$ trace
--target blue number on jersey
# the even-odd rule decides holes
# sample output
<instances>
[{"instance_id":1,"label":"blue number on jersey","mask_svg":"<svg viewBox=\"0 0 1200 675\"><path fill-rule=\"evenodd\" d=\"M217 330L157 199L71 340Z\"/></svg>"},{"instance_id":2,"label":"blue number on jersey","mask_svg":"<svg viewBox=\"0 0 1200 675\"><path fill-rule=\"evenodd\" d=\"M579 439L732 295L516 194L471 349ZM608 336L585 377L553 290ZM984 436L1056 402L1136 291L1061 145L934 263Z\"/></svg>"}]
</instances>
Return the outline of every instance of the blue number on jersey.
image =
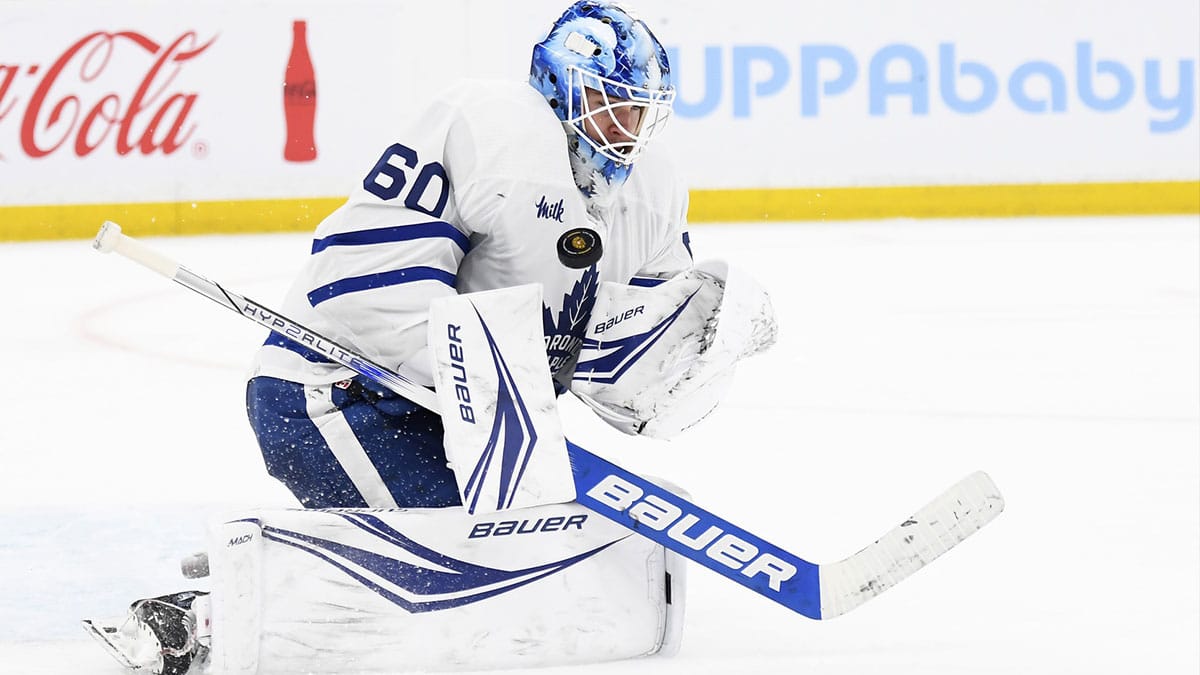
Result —
<instances>
[{"instance_id":1,"label":"blue number on jersey","mask_svg":"<svg viewBox=\"0 0 1200 675\"><path fill-rule=\"evenodd\" d=\"M402 167L391 163L392 157L398 157L408 169L415 169L419 161L416 151L402 144L397 143L388 147L363 181L363 188L386 202L398 197L404 189L407 183L406 170ZM406 208L440 218L448 200L450 186L444 167L438 162L429 162L422 166L404 201ZM440 188L436 203L431 209L420 204L427 191L431 180L437 177ZM385 176L391 180L386 186L379 182L380 176Z\"/></svg>"}]
</instances>

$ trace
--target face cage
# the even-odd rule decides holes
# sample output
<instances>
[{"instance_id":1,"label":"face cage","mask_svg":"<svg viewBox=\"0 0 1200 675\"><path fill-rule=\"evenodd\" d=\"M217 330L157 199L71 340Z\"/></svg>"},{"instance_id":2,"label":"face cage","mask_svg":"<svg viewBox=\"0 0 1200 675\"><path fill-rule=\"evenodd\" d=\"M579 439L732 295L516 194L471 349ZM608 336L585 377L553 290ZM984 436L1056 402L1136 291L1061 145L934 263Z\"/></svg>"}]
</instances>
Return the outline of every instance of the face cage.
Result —
<instances>
[{"instance_id":1,"label":"face cage","mask_svg":"<svg viewBox=\"0 0 1200 675\"><path fill-rule=\"evenodd\" d=\"M640 156L651 139L663 130L670 116L675 95L674 90L662 91L628 85L596 75L570 65L567 69L568 83L568 113L566 122L577 130L578 136L603 156L620 164L631 165ZM606 140L598 141L586 133L588 126L595 126L599 135L604 136L600 130L613 123L630 140L611 142ZM641 112L636 129L627 129L612 112L621 108L638 108ZM598 90L603 96L603 106L591 108L586 93L587 89ZM581 110L575 110L574 102L578 99Z\"/></svg>"}]
</instances>

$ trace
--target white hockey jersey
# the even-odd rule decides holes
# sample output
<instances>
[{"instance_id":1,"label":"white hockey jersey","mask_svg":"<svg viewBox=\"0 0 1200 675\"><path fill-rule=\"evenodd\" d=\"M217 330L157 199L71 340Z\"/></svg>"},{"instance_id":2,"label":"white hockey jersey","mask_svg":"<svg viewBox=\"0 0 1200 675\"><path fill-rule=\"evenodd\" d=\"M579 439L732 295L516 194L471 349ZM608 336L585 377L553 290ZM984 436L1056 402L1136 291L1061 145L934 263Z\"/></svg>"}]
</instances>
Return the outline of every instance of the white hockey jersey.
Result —
<instances>
[{"instance_id":1,"label":"white hockey jersey","mask_svg":"<svg viewBox=\"0 0 1200 675\"><path fill-rule=\"evenodd\" d=\"M587 199L575 185L563 127L541 94L526 83L466 81L444 93L386 150L345 204L324 220L316 230L311 255L280 308L284 315L422 383L431 383L426 345L427 306L434 297L534 283L542 284L544 305L542 320L550 369L559 383L567 384L600 281L651 284L692 266L686 228L687 192L667 163L651 148L641 157L624 186L602 197ZM275 333L258 352L251 373L315 385L351 378L354 373Z\"/></svg>"}]
</instances>

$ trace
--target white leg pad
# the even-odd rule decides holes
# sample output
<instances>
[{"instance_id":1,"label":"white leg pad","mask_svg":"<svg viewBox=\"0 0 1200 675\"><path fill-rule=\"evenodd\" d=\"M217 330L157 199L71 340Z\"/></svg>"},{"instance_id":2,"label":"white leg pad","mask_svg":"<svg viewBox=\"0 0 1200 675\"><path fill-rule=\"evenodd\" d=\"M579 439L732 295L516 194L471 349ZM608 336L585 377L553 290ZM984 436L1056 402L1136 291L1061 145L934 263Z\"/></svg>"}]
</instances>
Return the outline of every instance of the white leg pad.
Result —
<instances>
[{"instance_id":1,"label":"white leg pad","mask_svg":"<svg viewBox=\"0 0 1200 675\"><path fill-rule=\"evenodd\" d=\"M685 560L572 502L472 516L460 509L366 510L269 510L211 527L209 539L213 586L212 671L239 675L299 673L391 673L414 670L445 671L577 664L652 655L672 655L678 650L683 623Z\"/></svg>"},{"instance_id":2,"label":"white leg pad","mask_svg":"<svg viewBox=\"0 0 1200 675\"><path fill-rule=\"evenodd\" d=\"M211 628L220 625L221 660L213 660L213 672L231 675L252 675L259 672L258 665L263 599L263 556L264 542L259 520L238 520L211 527L208 534L209 561L212 590L210 596Z\"/></svg>"}]
</instances>

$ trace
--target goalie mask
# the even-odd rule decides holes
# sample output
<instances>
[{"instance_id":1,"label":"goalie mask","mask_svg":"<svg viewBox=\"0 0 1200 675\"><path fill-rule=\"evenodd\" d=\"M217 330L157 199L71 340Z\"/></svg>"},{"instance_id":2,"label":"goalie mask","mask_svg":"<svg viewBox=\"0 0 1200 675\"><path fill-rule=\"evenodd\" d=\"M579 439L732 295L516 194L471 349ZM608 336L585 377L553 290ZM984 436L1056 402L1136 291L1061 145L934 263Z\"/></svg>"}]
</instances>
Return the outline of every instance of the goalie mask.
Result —
<instances>
[{"instance_id":1,"label":"goalie mask","mask_svg":"<svg viewBox=\"0 0 1200 675\"><path fill-rule=\"evenodd\" d=\"M645 24L614 4L584 0L573 5L557 20L546 39L533 48L530 83L543 95L568 131L571 164L580 190L590 197L601 197L624 182L647 143L665 127L675 95L665 50Z\"/></svg>"}]
</instances>

